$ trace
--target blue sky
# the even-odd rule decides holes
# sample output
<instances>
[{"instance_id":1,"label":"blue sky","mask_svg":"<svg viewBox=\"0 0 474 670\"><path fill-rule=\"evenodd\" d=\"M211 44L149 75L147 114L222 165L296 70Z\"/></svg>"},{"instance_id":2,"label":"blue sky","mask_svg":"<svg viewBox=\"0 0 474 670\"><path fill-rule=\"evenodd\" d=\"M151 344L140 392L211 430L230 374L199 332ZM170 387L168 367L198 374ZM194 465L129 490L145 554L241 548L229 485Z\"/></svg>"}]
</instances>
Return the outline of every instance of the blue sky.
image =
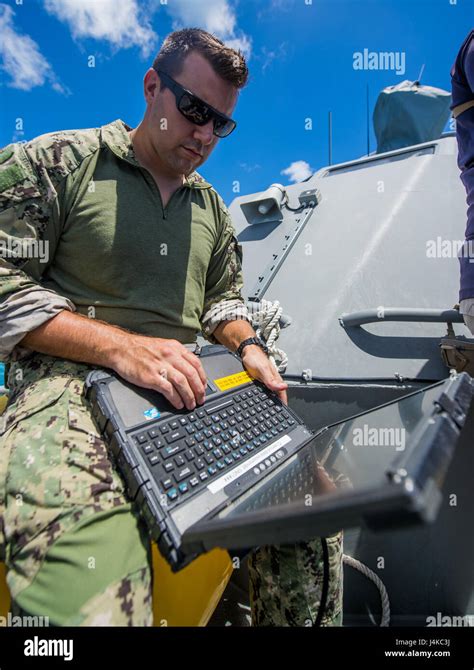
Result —
<instances>
[{"instance_id":1,"label":"blue sky","mask_svg":"<svg viewBox=\"0 0 474 670\"><path fill-rule=\"evenodd\" d=\"M229 204L235 196L232 184L238 180L242 194L264 189L273 182L289 183L328 163L327 117L330 109L333 115L333 162L341 162L366 154L366 88L369 84L371 114L379 91L384 87L417 77L424 63L423 83L450 90L449 70L461 43L474 24L474 0L311 0L266 0L146 0L0 0L0 146L59 129L99 126L119 117L134 127L140 120L144 110L142 79L165 35L175 28L194 25L205 28L246 52L251 75L248 86L241 92L235 115L239 126L230 138L220 141L208 162L199 169ZM354 70L353 54L364 51L404 53L405 71L399 74L392 70ZM16 131L17 118L23 119L23 131ZM312 118L312 130L305 130L306 118ZM88 67L89 56L95 56L95 68ZM375 149L375 137L371 132L371 149Z\"/></svg>"}]
</instances>

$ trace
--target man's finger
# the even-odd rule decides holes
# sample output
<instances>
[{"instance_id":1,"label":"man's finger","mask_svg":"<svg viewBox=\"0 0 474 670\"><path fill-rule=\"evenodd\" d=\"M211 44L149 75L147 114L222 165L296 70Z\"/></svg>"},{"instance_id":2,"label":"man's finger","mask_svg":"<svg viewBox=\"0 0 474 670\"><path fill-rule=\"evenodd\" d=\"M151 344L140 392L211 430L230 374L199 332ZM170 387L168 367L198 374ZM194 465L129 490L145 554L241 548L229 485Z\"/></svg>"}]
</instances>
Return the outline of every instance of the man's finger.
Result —
<instances>
[{"instance_id":1,"label":"man's finger","mask_svg":"<svg viewBox=\"0 0 474 670\"><path fill-rule=\"evenodd\" d=\"M197 356L194 353L186 351L183 356L197 371L199 375L201 381L205 390L207 386L207 377L201 362Z\"/></svg>"}]
</instances>

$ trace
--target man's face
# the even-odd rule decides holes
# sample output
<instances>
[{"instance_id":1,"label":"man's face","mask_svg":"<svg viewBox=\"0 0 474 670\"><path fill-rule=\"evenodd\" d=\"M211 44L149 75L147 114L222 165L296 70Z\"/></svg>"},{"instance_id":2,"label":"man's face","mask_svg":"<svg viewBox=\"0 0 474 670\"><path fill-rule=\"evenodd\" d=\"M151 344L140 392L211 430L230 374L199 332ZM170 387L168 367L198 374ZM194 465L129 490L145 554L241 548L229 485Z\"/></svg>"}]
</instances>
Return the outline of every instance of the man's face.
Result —
<instances>
[{"instance_id":1,"label":"man's face","mask_svg":"<svg viewBox=\"0 0 474 670\"><path fill-rule=\"evenodd\" d=\"M170 173L178 175L188 175L205 162L220 139L213 134L213 123L212 119L205 126L198 126L185 118L177 109L175 95L167 88L160 91L158 74L151 68L145 77L145 89L148 106L147 113L147 123L149 140L164 166ZM214 70L209 62L197 52L191 52L186 58L181 72L177 75L173 79L219 111L231 117L238 99L238 89L222 79Z\"/></svg>"}]
</instances>

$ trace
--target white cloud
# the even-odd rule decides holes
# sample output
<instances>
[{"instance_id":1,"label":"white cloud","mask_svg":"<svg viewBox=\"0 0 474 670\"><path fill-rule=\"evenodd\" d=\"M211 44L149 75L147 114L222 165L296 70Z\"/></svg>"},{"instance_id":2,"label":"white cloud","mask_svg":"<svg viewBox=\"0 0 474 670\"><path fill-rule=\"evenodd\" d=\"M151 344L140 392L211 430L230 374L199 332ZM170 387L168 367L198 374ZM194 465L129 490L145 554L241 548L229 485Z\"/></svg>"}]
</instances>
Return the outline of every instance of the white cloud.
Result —
<instances>
[{"instance_id":1,"label":"white cloud","mask_svg":"<svg viewBox=\"0 0 474 670\"><path fill-rule=\"evenodd\" d=\"M0 8L0 53L1 67L11 78L10 86L23 90L28 91L37 86L42 86L48 81L58 93L66 94L70 93L58 80L50 64L41 52L37 43L30 36L21 34L15 29L14 20L14 13L10 6L1 3Z\"/></svg>"},{"instance_id":2,"label":"white cloud","mask_svg":"<svg viewBox=\"0 0 474 670\"><path fill-rule=\"evenodd\" d=\"M151 27L150 20L140 11L137 0L84 0L44 0L45 9L60 20L68 24L74 39L89 38L100 40L106 40L118 49L139 46L144 57L149 56L155 48L158 37Z\"/></svg>"},{"instance_id":3,"label":"white cloud","mask_svg":"<svg viewBox=\"0 0 474 670\"><path fill-rule=\"evenodd\" d=\"M281 171L281 174L288 176L289 181L294 183L303 181L312 175L314 171L306 161L300 160L301 161L296 161L290 164L288 167Z\"/></svg>"},{"instance_id":4,"label":"white cloud","mask_svg":"<svg viewBox=\"0 0 474 670\"><path fill-rule=\"evenodd\" d=\"M242 162L238 164L242 169L249 173L253 172L256 170L261 168L261 164L249 164L245 162Z\"/></svg>"},{"instance_id":5,"label":"white cloud","mask_svg":"<svg viewBox=\"0 0 474 670\"><path fill-rule=\"evenodd\" d=\"M240 49L246 58L250 57L252 45L250 37L237 28L237 20L235 11L228 0L205 0L205 2L198 2L194 0L170 0L166 6L173 20L173 28L177 29L185 27L199 27L214 34L229 46L235 49Z\"/></svg>"},{"instance_id":6,"label":"white cloud","mask_svg":"<svg viewBox=\"0 0 474 670\"><path fill-rule=\"evenodd\" d=\"M273 50L262 47L262 55L261 57L263 61L262 68L262 72L265 72L268 67L277 59L282 61L286 59L287 55L287 42L282 42L277 48Z\"/></svg>"}]
</instances>

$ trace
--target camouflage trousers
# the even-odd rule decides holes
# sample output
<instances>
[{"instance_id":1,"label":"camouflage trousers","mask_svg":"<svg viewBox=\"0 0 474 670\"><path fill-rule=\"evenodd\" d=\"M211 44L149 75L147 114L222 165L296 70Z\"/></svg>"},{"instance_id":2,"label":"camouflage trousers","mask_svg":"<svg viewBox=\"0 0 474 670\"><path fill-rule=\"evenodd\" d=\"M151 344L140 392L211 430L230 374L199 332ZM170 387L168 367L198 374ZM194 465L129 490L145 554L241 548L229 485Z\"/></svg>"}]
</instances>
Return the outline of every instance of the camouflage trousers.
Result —
<instances>
[{"instance_id":1,"label":"camouflage trousers","mask_svg":"<svg viewBox=\"0 0 474 670\"><path fill-rule=\"evenodd\" d=\"M51 625L62 626L149 626L153 625L151 545L144 523L126 494L124 484L109 459L105 443L98 433L82 394L84 381L92 366L34 353L10 368L8 380L11 396L2 421L0 456L0 559L7 565L7 581L12 600L12 612L47 617ZM251 554L249 560L250 590L253 625L311 625L316 619L321 598L323 572L320 539L306 544L282 547L263 547ZM329 590L322 625L341 625L342 597L342 537L329 538Z\"/></svg>"}]
</instances>

